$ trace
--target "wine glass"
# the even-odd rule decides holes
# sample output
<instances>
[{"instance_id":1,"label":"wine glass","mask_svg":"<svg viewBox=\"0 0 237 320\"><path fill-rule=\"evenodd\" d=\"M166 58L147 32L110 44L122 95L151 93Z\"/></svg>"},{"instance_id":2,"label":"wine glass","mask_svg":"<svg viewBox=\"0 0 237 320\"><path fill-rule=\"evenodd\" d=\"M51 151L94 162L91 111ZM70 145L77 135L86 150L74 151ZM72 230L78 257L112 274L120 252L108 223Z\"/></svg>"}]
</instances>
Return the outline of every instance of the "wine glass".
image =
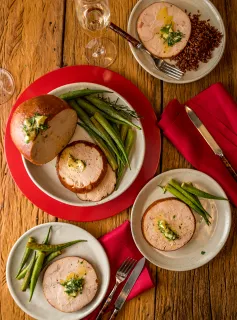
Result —
<instances>
[{"instance_id":1,"label":"wine glass","mask_svg":"<svg viewBox=\"0 0 237 320\"><path fill-rule=\"evenodd\" d=\"M15 84L12 75L6 70L2 68L0 68L0 105L7 102L11 97L13 95L15 88Z\"/></svg>"},{"instance_id":2,"label":"wine glass","mask_svg":"<svg viewBox=\"0 0 237 320\"><path fill-rule=\"evenodd\" d=\"M110 13L109 4L108 0L75 0L75 4L77 16L80 24L87 34L92 36L94 38L85 46L85 53L88 63L94 65L103 67L107 67L113 63L117 55L117 51L115 46L113 42L108 38L102 37L105 32L110 20Z\"/></svg>"}]
</instances>

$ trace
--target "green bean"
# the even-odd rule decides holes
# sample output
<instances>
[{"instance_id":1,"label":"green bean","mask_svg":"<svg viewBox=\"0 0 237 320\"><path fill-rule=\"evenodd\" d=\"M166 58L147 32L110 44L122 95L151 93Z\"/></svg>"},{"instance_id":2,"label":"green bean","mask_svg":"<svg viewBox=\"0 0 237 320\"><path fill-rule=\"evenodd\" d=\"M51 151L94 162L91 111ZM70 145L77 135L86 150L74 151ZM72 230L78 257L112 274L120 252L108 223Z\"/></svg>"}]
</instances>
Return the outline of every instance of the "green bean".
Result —
<instances>
[{"instance_id":1,"label":"green bean","mask_svg":"<svg viewBox=\"0 0 237 320\"><path fill-rule=\"evenodd\" d=\"M95 127L105 136L107 142L108 140L110 144L109 145L112 151L117 155L119 155L119 152L110 136L100 123L93 117L91 117L91 120Z\"/></svg>"},{"instance_id":2,"label":"green bean","mask_svg":"<svg viewBox=\"0 0 237 320\"><path fill-rule=\"evenodd\" d=\"M206 192L203 191L193 186L190 186L190 185L186 183L182 183L182 185L181 185L183 189L201 198L213 199L218 200L224 200L228 201L228 199L221 197L215 196Z\"/></svg>"},{"instance_id":3,"label":"green bean","mask_svg":"<svg viewBox=\"0 0 237 320\"><path fill-rule=\"evenodd\" d=\"M77 104L82 108L83 108L84 111L91 116L93 116L96 112L100 112L106 119L112 122L119 124L123 124L124 122L118 120L111 117L107 114L97 108L93 105L87 101L83 99L79 98L77 99L76 100Z\"/></svg>"},{"instance_id":4,"label":"green bean","mask_svg":"<svg viewBox=\"0 0 237 320\"><path fill-rule=\"evenodd\" d=\"M134 142L135 136L135 131L130 128L128 130L125 142L125 150L128 156L130 155L132 147ZM125 167L119 167L118 174L117 173L117 178L116 189L118 189L120 183L125 169Z\"/></svg>"},{"instance_id":5,"label":"green bean","mask_svg":"<svg viewBox=\"0 0 237 320\"><path fill-rule=\"evenodd\" d=\"M200 215L201 215L207 224L208 226L210 223L210 222L206 216L206 215L202 210L179 191L171 185L168 184L165 188L168 191L179 199L181 200L194 210Z\"/></svg>"},{"instance_id":6,"label":"green bean","mask_svg":"<svg viewBox=\"0 0 237 320\"><path fill-rule=\"evenodd\" d=\"M112 145L110 140L107 141L106 138L102 132L96 128L92 122L89 117L84 110L79 107L76 102L77 101L72 100L70 101L69 102L70 106L72 106L76 111L81 121L85 123L88 127L98 135L109 145L112 150L116 150L117 151L116 155L121 158L121 157L118 151L113 142Z\"/></svg>"},{"instance_id":7,"label":"green bean","mask_svg":"<svg viewBox=\"0 0 237 320\"><path fill-rule=\"evenodd\" d=\"M24 278L27 272L29 265L25 266L27 267L24 267L16 278L18 280L20 280Z\"/></svg>"},{"instance_id":8,"label":"green bean","mask_svg":"<svg viewBox=\"0 0 237 320\"><path fill-rule=\"evenodd\" d=\"M109 163L114 171L118 168L118 165L116 160L114 156L105 143L96 133L92 131L89 127L82 123L77 123L82 127L83 127L95 142L101 149L104 153Z\"/></svg>"},{"instance_id":9,"label":"green bean","mask_svg":"<svg viewBox=\"0 0 237 320\"><path fill-rule=\"evenodd\" d=\"M117 145L118 147L121 151L123 155L126 160L126 161L130 168L130 166L129 161L122 141L120 137L121 136L118 136L116 132L112 126L110 124L101 114L97 113L96 113L94 117L104 128L110 135L113 139ZM122 161L123 161L123 159L119 159Z\"/></svg>"},{"instance_id":10,"label":"green bean","mask_svg":"<svg viewBox=\"0 0 237 320\"><path fill-rule=\"evenodd\" d=\"M41 271L42 269L43 263L45 258L45 254L44 252L40 252L34 265L34 266L31 277L30 282L30 297L29 302L31 301L34 291L36 285ZM47 245L43 245L41 246L45 246Z\"/></svg>"},{"instance_id":11,"label":"green bean","mask_svg":"<svg viewBox=\"0 0 237 320\"><path fill-rule=\"evenodd\" d=\"M58 256L62 254L62 251L56 251L51 253L46 257L45 258L44 263L42 269L50 262Z\"/></svg>"},{"instance_id":12,"label":"green bean","mask_svg":"<svg viewBox=\"0 0 237 320\"><path fill-rule=\"evenodd\" d=\"M127 125L122 125L121 128L121 138L123 142L125 141L127 134L129 126Z\"/></svg>"},{"instance_id":13,"label":"green bean","mask_svg":"<svg viewBox=\"0 0 237 320\"><path fill-rule=\"evenodd\" d=\"M31 277L35 263L36 258L36 254L34 251L34 254L31 259L30 264L28 266L26 274L24 278L24 280L22 284L21 289L22 291L26 291L27 287L28 288L31 278Z\"/></svg>"},{"instance_id":14,"label":"green bean","mask_svg":"<svg viewBox=\"0 0 237 320\"><path fill-rule=\"evenodd\" d=\"M43 252L53 252L62 250L77 243L82 242L87 242L87 240L76 240L65 243L53 245L48 245L36 243L29 243L28 242L27 247L32 249L35 250Z\"/></svg>"},{"instance_id":15,"label":"green bean","mask_svg":"<svg viewBox=\"0 0 237 320\"><path fill-rule=\"evenodd\" d=\"M49 238L52 227L53 226L50 226L47 234L46 237L42 243L43 244L48 244L49 242Z\"/></svg>"},{"instance_id":16,"label":"green bean","mask_svg":"<svg viewBox=\"0 0 237 320\"><path fill-rule=\"evenodd\" d=\"M87 100L92 103L98 108L112 117L123 122L124 123L134 127L140 130L142 129L138 126L134 124L134 123L123 117L121 115L118 111L111 107L110 104L107 103L98 98L90 96L87 96L86 99Z\"/></svg>"},{"instance_id":17,"label":"green bean","mask_svg":"<svg viewBox=\"0 0 237 320\"><path fill-rule=\"evenodd\" d=\"M78 97L81 97L92 94L105 93L111 93L110 91L102 90L84 89L79 89L81 90L70 91L66 93L60 95L59 98L63 99L64 100L69 100L74 99Z\"/></svg>"},{"instance_id":18,"label":"green bean","mask_svg":"<svg viewBox=\"0 0 237 320\"><path fill-rule=\"evenodd\" d=\"M193 195L188 192L181 187L181 186L176 180L172 179L169 182L169 184L175 188L180 192L187 198L191 201L204 212L207 216L211 217L209 213L202 207L201 203L198 202Z\"/></svg>"},{"instance_id":19,"label":"green bean","mask_svg":"<svg viewBox=\"0 0 237 320\"><path fill-rule=\"evenodd\" d=\"M32 250L26 246L23 256L21 261L20 266L17 273L16 278L17 278L21 271L27 261L29 257L32 252ZM28 242L29 243L33 242L36 240L32 237L29 237Z\"/></svg>"}]
</instances>

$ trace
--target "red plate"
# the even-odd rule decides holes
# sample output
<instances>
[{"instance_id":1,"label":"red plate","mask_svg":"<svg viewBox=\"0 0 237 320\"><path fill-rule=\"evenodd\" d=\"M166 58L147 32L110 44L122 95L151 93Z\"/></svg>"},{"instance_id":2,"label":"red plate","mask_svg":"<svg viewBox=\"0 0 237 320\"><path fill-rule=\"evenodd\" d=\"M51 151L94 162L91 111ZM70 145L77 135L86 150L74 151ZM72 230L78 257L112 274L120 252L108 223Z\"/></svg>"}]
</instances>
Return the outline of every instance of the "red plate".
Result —
<instances>
[{"instance_id":1,"label":"red plate","mask_svg":"<svg viewBox=\"0 0 237 320\"><path fill-rule=\"evenodd\" d=\"M137 195L141 189L156 173L159 162L161 146L159 129L156 124L157 118L151 105L147 99L135 85L120 75L107 69L91 66L71 66L53 71L43 76L31 84L20 96L12 109L7 125L5 139L5 151L8 164L13 178L20 189L29 200L41 209L56 217L68 220L81 221L94 221L110 217L124 210L132 205ZM30 179L24 167L21 156L19 152L13 143L10 136L10 122L13 112L19 104L26 100L36 96L44 94L58 87L75 82L91 82L106 86L116 91L124 97L143 118L142 121L146 144L146 151L143 166L138 176L130 188L117 198L106 203L93 207L76 207L65 204L51 198L42 192Z\"/></svg>"}]
</instances>

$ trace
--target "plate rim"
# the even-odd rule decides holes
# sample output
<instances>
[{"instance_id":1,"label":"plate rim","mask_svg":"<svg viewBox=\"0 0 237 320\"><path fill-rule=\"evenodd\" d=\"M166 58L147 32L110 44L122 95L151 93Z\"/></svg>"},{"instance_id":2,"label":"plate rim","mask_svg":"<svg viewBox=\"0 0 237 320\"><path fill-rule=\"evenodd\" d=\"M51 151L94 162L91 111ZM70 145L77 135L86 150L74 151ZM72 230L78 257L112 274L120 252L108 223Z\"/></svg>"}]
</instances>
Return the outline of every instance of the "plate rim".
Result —
<instances>
[{"instance_id":1,"label":"plate rim","mask_svg":"<svg viewBox=\"0 0 237 320\"><path fill-rule=\"evenodd\" d=\"M225 245L230 233L232 222L232 214L230 205L230 201L226 202L226 204L228 208L228 217L229 225L226 232L223 243L222 244L219 248L214 254L210 254L210 257L203 263L202 263L195 267L189 268L178 268L180 269L170 267L166 268L165 268L161 266L155 261L149 257L146 253L141 250L139 245L136 239L135 233L133 229L134 221L134 215L135 215L134 211L135 205L143 191L150 186L149 185L153 183L154 179L155 180L163 174L167 173L167 172L171 173L175 171L181 171L179 172L188 171L197 173L198 172L204 176L205 177L207 177L214 182L220 187L223 192L224 195L228 198L225 192L219 183L210 176L203 172L195 169L183 168L176 168L178 169L173 169L165 171L159 174L149 181L141 190L135 200L131 211L131 230L133 239L138 249L141 253L142 255L146 257L146 259L152 263L156 266L161 268L165 270L181 272L193 270L199 268L208 263L214 258L218 255Z\"/></svg>"},{"instance_id":2,"label":"plate rim","mask_svg":"<svg viewBox=\"0 0 237 320\"><path fill-rule=\"evenodd\" d=\"M129 46L134 58L135 58L139 65L147 72L154 77L158 79L168 83L179 84L185 84L194 82L199 80L205 77L215 69L215 68L219 63L224 53L226 45L226 31L224 23L221 15L218 10L213 3L209 0L201 0L205 3L214 11L216 16L218 16L221 26L223 30L223 36L221 48L220 52L215 64L208 70L201 75L193 79L187 80L176 80L171 78L169 79L155 73L147 68L143 62L139 59L136 53L136 48L134 48L129 42ZM135 5L130 13L128 22L127 27L128 33L131 33L131 29L132 19L134 14L139 6L145 0L139 0ZM154 4L156 2L164 2L161 0L154 0ZM166 1L169 2L169 0Z\"/></svg>"},{"instance_id":3,"label":"plate rim","mask_svg":"<svg viewBox=\"0 0 237 320\"><path fill-rule=\"evenodd\" d=\"M63 226L67 225L71 227L75 227L81 229L96 241L101 248L104 254L104 260L106 264L108 273L107 272L108 275L106 280L105 287L104 291L101 297L97 302L92 308L91 310L90 310L81 317L80 315L76 316L78 320L83 318L89 315L98 307L105 297L106 294L110 283L111 273L109 260L104 248L103 247L99 241L90 233L86 230L76 225L68 223L62 222L47 222L49 223L44 223L37 225L23 233L17 240L12 247L9 254L8 255L6 266L6 281L8 289L14 301L18 306L21 310L22 310L28 315L36 319L34 314L25 308L25 306L21 304L20 300L19 300L17 295L10 284L12 282L10 272L9 273L10 267L10 263L12 259L13 254L17 247L21 242L24 237L28 235L33 231L37 229L43 228L45 226L52 226L56 225L57 226L61 225ZM39 318L39 320L44 320L44 318Z\"/></svg>"},{"instance_id":4,"label":"plate rim","mask_svg":"<svg viewBox=\"0 0 237 320\"><path fill-rule=\"evenodd\" d=\"M138 118L139 125L142 130L140 130L143 138L143 142L142 153L140 159L140 164L138 170L134 170L135 174L132 179L129 180L129 182L124 189L117 193L117 195L108 199L110 195L106 197L100 201L92 202L94 201L88 201L80 202L76 203L65 200L63 200L59 197L45 190L34 178L31 173L27 164L28 160L21 154L22 161L26 171L29 177L36 186L49 197L54 199L62 203L73 206L78 207L95 207L104 204L113 200L122 195L133 183L139 174L142 168L144 162L146 149L146 144L143 126L141 121ZM116 91L106 86L102 85L92 82L75 82L73 83L69 83L53 89L46 94L52 94L52 92L62 88L67 87L78 85L87 86L94 85L100 88L110 89L115 95L126 103L128 107L135 111L131 104L122 96ZM75 132L73 135L74 136Z\"/></svg>"}]
</instances>

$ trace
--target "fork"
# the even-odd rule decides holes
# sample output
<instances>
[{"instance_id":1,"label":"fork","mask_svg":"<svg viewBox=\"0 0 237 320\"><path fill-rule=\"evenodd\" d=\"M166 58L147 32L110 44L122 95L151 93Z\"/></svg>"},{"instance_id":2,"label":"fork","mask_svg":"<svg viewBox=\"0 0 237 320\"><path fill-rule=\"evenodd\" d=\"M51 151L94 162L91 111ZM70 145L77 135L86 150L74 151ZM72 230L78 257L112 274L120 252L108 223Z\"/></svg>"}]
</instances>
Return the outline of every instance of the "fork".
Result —
<instances>
[{"instance_id":1,"label":"fork","mask_svg":"<svg viewBox=\"0 0 237 320\"><path fill-rule=\"evenodd\" d=\"M126 32L116 25L110 21L109 28L121 36L129 42L136 48L145 52L153 59L156 69L164 73L170 77L176 80L180 80L184 74L184 72L183 72L173 65L169 64L165 60L158 58L150 53L143 45L143 44Z\"/></svg>"},{"instance_id":2,"label":"fork","mask_svg":"<svg viewBox=\"0 0 237 320\"><path fill-rule=\"evenodd\" d=\"M116 283L108 297L105 302L96 319L97 320L101 319L110 303L119 284L123 282L125 280L137 261L131 258L127 258L122 264L117 271L116 276Z\"/></svg>"}]
</instances>

